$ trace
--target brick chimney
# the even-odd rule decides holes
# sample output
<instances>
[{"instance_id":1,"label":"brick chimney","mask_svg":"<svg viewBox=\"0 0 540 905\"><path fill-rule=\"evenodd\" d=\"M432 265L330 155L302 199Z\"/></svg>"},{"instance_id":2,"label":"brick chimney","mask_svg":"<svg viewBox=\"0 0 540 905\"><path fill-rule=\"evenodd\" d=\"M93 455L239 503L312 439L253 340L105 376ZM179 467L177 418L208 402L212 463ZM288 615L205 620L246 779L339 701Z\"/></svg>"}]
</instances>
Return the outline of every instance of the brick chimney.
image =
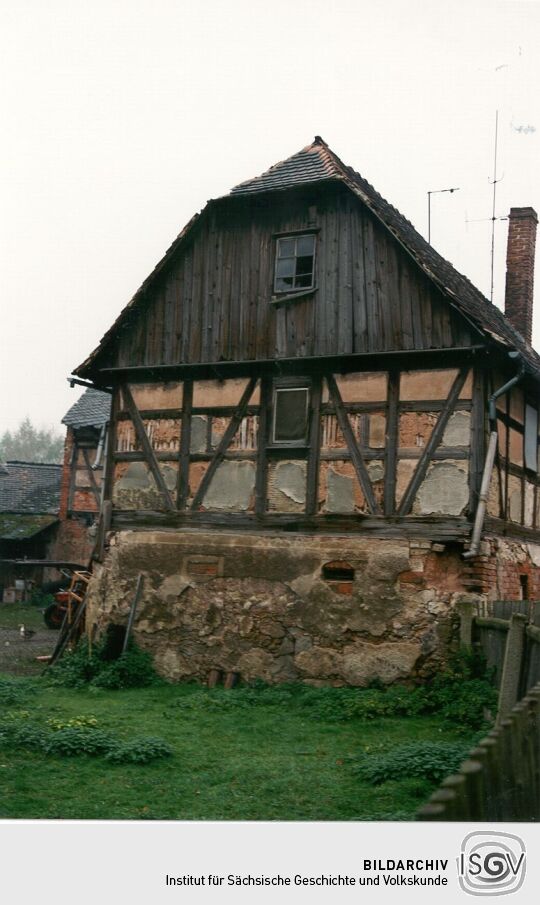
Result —
<instances>
[{"instance_id":1,"label":"brick chimney","mask_svg":"<svg viewBox=\"0 0 540 905\"><path fill-rule=\"evenodd\" d=\"M511 208L509 216L505 302L505 314L512 324L530 345L532 334L534 267L536 233L538 218L534 209L530 207Z\"/></svg>"}]
</instances>

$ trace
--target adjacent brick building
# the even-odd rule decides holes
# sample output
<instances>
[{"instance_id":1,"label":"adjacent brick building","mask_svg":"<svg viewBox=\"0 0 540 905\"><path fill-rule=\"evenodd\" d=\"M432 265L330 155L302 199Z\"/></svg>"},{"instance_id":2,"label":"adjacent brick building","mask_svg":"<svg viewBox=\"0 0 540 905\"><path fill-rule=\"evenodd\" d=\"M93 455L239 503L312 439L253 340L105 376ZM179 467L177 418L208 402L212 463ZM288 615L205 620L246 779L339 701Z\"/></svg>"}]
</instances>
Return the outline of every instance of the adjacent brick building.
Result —
<instances>
[{"instance_id":1,"label":"adjacent brick building","mask_svg":"<svg viewBox=\"0 0 540 905\"><path fill-rule=\"evenodd\" d=\"M60 496L59 517L60 522L56 538L55 550L57 557L85 566L89 563L95 542L95 530L101 504L101 488L106 437L106 428L110 411L110 394L92 389L87 389L68 411L61 421L66 427Z\"/></svg>"}]
</instances>

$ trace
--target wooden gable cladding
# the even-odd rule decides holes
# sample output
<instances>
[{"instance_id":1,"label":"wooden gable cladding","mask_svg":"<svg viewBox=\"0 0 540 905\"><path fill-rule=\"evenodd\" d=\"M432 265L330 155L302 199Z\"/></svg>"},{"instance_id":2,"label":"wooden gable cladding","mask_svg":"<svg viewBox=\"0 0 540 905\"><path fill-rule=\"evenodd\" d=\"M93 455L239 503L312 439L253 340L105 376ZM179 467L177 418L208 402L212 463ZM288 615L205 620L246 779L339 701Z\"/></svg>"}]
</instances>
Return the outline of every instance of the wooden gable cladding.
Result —
<instances>
[{"instance_id":1,"label":"wooden gable cladding","mask_svg":"<svg viewBox=\"0 0 540 905\"><path fill-rule=\"evenodd\" d=\"M352 193L336 182L316 190L297 189L275 195L252 198L226 198L209 206L166 269L152 282L124 322L115 342L101 352L99 366L107 369L167 365L249 361L405 350L446 349L473 345L478 335L454 310L393 237ZM305 231L316 233L315 291L284 299L273 292L276 235Z\"/></svg>"}]
</instances>

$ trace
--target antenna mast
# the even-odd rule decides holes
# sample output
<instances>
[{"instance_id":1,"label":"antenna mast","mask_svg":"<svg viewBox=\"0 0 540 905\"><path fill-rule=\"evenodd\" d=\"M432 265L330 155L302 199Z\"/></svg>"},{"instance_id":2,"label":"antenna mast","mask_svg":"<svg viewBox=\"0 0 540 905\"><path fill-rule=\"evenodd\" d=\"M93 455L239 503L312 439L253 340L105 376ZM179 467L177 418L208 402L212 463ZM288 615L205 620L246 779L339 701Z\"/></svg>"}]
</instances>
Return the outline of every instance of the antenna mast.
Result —
<instances>
[{"instance_id":1,"label":"antenna mast","mask_svg":"<svg viewBox=\"0 0 540 905\"><path fill-rule=\"evenodd\" d=\"M496 203L496 186L498 181L497 176L497 157L498 135L498 111L497 109L495 119L494 157L493 180L493 190L492 211L492 215L491 219L492 223L491 242L491 279L490 300L493 304L494 282L494 249L495 227L496 215L495 217Z\"/></svg>"}]
</instances>

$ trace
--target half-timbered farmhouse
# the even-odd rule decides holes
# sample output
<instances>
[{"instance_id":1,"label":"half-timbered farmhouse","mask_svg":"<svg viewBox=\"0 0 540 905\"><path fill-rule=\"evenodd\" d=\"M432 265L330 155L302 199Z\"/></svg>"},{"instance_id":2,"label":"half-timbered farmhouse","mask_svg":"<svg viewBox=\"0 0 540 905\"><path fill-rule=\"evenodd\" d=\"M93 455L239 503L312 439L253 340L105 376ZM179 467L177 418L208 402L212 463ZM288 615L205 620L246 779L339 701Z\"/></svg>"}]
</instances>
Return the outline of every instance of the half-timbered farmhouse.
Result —
<instances>
[{"instance_id":1,"label":"half-timbered farmhouse","mask_svg":"<svg viewBox=\"0 0 540 905\"><path fill-rule=\"evenodd\" d=\"M406 219L317 137L311 145L208 205L190 221L76 375L113 395L102 506L108 543L95 570L88 598L90 624L101 631L109 623L124 624L139 573L144 580L135 626L137 643L154 653L158 670L172 679L234 673L246 679L363 685L376 677L386 682L430 671L439 661L451 636L453 613L464 595L505 598L540 595L540 509L538 465L539 358L531 347L532 285L536 215L530 207L511 210L505 315L427 244Z\"/></svg>"}]
</instances>

